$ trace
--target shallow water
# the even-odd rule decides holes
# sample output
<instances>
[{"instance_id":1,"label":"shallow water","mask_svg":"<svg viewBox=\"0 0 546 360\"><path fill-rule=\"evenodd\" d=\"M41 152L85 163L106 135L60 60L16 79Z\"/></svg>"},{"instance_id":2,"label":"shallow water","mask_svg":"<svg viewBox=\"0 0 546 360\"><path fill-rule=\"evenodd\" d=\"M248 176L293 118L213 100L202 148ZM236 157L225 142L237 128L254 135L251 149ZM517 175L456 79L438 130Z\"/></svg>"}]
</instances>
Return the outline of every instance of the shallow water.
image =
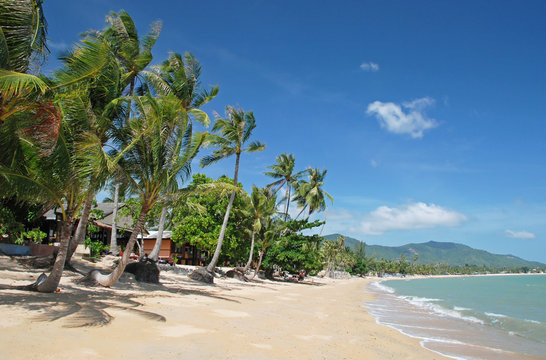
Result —
<instances>
[{"instance_id":1,"label":"shallow water","mask_svg":"<svg viewBox=\"0 0 546 360\"><path fill-rule=\"evenodd\" d=\"M504 276L494 277L435 278L427 279L399 280L372 283L369 289L377 294L377 299L366 306L379 323L390 326L410 336L420 338L423 346L432 350L457 359L546 359L546 276Z\"/></svg>"}]
</instances>

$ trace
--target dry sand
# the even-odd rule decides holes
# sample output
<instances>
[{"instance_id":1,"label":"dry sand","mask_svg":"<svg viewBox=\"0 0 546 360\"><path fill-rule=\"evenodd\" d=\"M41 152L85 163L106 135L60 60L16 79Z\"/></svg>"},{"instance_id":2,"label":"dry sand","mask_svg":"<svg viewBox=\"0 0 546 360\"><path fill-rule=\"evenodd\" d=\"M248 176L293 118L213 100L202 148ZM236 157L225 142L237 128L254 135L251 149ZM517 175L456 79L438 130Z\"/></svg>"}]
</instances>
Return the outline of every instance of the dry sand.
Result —
<instances>
[{"instance_id":1,"label":"dry sand","mask_svg":"<svg viewBox=\"0 0 546 360\"><path fill-rule=\"evenodd\" d=\"M365 290L371 279L329 280L310 278L304 283L290 283L261 280L246 284L232 279L217 279L215 285L204 285L172 272L161 272L161 285L139 284L130 276L125 276L112 288L84 288L71 282L80 275L65 273L59 292L52 295L0 289L0 359L243 359L442 359L443 357L421 347L417 339L409 338L390 328L376 324L375 320L362 306L373 298L373 294ZM0 284L26 284L35 280L41 271L24 269L13 260L0 256ZM75 266L83 270L90 267L84 261L78 261Z\"/></svg>"}]
</instances>

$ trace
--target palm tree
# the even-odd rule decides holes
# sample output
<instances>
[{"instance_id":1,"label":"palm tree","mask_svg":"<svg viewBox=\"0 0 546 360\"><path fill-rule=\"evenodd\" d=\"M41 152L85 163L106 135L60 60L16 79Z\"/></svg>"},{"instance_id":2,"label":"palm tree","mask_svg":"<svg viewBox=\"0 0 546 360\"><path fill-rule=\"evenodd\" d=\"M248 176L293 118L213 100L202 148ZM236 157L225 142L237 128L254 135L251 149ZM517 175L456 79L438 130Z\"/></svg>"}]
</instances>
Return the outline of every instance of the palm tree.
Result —
<instances>
[{"instance_id":1,"label":"palm tree","mask_svg":"<svg viewBox=\"0 0 546 360\"><path fill-rule=\"evenodd\" d=\"M156 42L161 31L162 25L162 21L157 21L151 24L149 33L140 39L134 22L130 15L122 9L119 13L112 12L106 19L110 26L103 32L102 36L110 42L114 51L124 70L124 74L122 80L122 88L128 88L128 95L131 96L134 94L136 83L142 71L149 65L153 58L152 53L152 49Z\"/></svg>"},{"instance_id":2,"label":"palm tree","mask_svg":"<svg viewBox=\"0 0 546 360\"><path fill-rule=\"evenodd\" d=\"M251 244L249 258L243 270L243 275L249 269L252 262L255 240L255 234L260 232L263 223L270 217L275 214L276 206L276 196L267 189L260 189L253 185L250 200L250 215L253 220L251 235Z\"/></svg>"},{"instance_id":3,"label":"palm tree","mask_svg":"<svg viewBox=\"0 0 546 360\"><path fill-rule=\"evenodd\" d=\"M131 101L128 102L125 111L109 111L109 106L111 101L121 96L124 90L128 89L128 97L133 95L137 80L144 69L152 60L151 51L161 31L161 22L156 22L151 25L151 31L140 39L134 22L130 15L123 10L118 14L113 12L106 18L109 25L103 32L90 31L86 34L88 38L101 40L108 44L111 51L117 61L115 65L108 68L109 72L103 71L102 81L93 83L89 92L90 106L96 118L103 121L96 121L96 126L92 129L101 140L102 147L94 147L97 151L102 152L102 148L111 138L116 118L120 120L118 125L123 126L124 122L130 115ZM103 167L97 169L91 176L90 186L88 190L88 196L74 236L69 249L69 262L78 245L83 242L94 195L102 186L111 170ZM117 247L117 233L116 218L118 205L116 204L114 210L114 220L112 228L110 250L115 256L119 253Z\"/></svg>"},{"instance_id":4,"label":"palm tree","mask_svg":"<svg viewBox=\"0 0 546 360\"><path fill-rule=\"evenodd\" d=\"M208 128L210 121L208 115L198 108L214 99L218 92L218 86L214 86L208 91L201 88L201 84L199 79L201 71L201 67L198 62L192 54L186 53L184 57L185 61L180 54L172 53L160 66L152 66L149 71L144 72L147 83L157 94L164 95L173 95L180 100L182 107L190 117L190 121L200 123ZM160 218L156 242L152 251L149 257L154 260L158 259L167 212L167 201L163 206Z\"/></svg>"},{"instance_id":5,"label":"palm tree","mask_svg":"<svg viewBox=\"0 0 546 360\"><path fill-rule=\"evenodd\" d=\"M251 111L246 112L242 109L237 109L228 105L226 112L226 118L217 117L212 131L218 131L221 135L213 135L210 140L211 145L218 147L211 154L201 159L201 167L206 166L233 155L236 157L234 175L234 186L237 187L240 158L243 152L253 152L265 150L265 145L257 141L250 142L247 147L245 144L249 141L253 131L256 126L254 115ZM217 246L212 259L205 270L210 274L213 273L219 258L225 234L230 213L236 193L236 188L231 193L221 229L218 239Z\"/></svg>"},{"instance_id":6,"label":"palm tree","mask_svg":"<svg viewBox=\"0 0 546 360\"><path fill-rule=\"evenodd\" d=\"M264 256L267 250L278 240L281 235L283 231L282 226L286 223L281 223L281 219L270 217L266 218L262 225L259 238L258 245L260 249L259 252L258 263L255 271L250 280L254 279L254 278L259 272L262 262Z\"/></svg>"},{"instance_id":7,"label":"palm tree","mask_svg":"<svg viewBox=\"0 0 546 360\"><path fill-rule=\"evenodd\" d=\"M103 275L95 269L87 275L88 279L103 286L111 286L117 282L129 260L129 256L135 244L137 236L145 222L148 213L154 205L169 196L169 185L174 183L176 179L183 181L188 177L191 171L191 162L198 152L208 134L193 132L187 114L182 108L179 100L172 96L165 96L155 99L149 94L144 96L134 96L132 100L135 107L135 115L130 118L127 124L126 138L122 139L124 144L133 143L125 153L123 166L134 192L138 194L141 200L141 209L124 253L114 271L108 275Z\"/></svg>"},{"instance_id":8,"label":"palm tree","mask_svg":"<svg viewBox=\"0 0 546 360\"><path fill-rule=\"evenodd\" d=\"M299 172L294 174L295 158L293 154L288 154L284 153L276 157L276 164L270 166L268 167L272 170L264 174L279 180L267 185L268 189L277 186L279 187L275 191L276 194L286 184L285 204L284 221L287 221L291 196L291 190L293 189L294 185L303 175L304 171Z\"/></svg>"},{"instance_id":9,"label":"palm tree","mask_svg":"<svg viewBox=\"0 0 546 360\"><path fill-rule=\"evenodd\" d=\"M297 192L295 199L297 203L302 209L296 218L297 219L303 212L308 207L308 215L310 215L316 211L322 211L326 208L325 195L333 203L333 197L321 188L324 184L324 180L327 170L320 171L319 169L309 167L307 170L308 181L300 181L297 186L296 192Z\"/></svg>"}]
</instances>

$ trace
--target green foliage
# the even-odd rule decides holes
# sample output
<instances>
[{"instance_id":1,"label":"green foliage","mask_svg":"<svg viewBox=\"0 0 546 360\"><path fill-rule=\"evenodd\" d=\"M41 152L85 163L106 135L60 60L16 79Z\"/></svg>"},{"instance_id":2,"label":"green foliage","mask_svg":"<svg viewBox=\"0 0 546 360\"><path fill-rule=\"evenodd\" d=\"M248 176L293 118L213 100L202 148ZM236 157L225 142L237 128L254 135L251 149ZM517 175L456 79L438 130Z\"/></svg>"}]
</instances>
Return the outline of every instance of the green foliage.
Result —
<instances>
[{"instance_id":1,"label":"green foliage","mask_svg":"<svg viewBox=\"0 0 546 360\"><path fill-rule=\"evenodd\" d=\"M286 271L298 271L303 269L310 274L315 274L322 269L322 265L318 249L322 238L316 234L312 235L305 235L300 232L311 229L322 225L323 222L319 221L310 222L306 219L302 220L295 220L287 222L286 225L288 230L286 235L280 237L280 239L269 248L263 262L263 268L266 270L271 270L275 264Z\"/></svg>"},{"instance_id":2,"label":"green foliage","mask_svg":"<svg viewBox=\"0 0 546 360\"><path fill-rule=\"evenodd\" d=\"M40 243L47 235L47 234L39 229L36 228L29 231L23 232L20 233L20 236L16 241L17 244L23 244L25 240L30 240L36 243Z\"/></svg>"},{"instance_id":3,"label":"green foliage","mask_svg":"<svg viewBox=\"0 0 546 360\"><path fill-rule=\"evenodd\" d=\"M94 258L95 258L99 257L101 253L107 251L108 247L108 246L104 244L100 241L92 241L88 236L84 241L84 243L85 247L90 249L90 256Z\"/></svg>"},{"instance_id":4,"label":"green foliage","mask_svg":"<svg viewBox=\"0 0 546 360\"><path fill-rule=\"evenodd\" d=\"M226 184L233 184L233 180L223 176L215 181L203 174L194 174L192 183L188 185L187 191L195 193L187 197L187 202L180 202L173 207L173 221L174 225L172 240L177 244L189 243L211 253L216 247L230 193L229 189L221 185ZM227 227L222 250L221 262L229 259L231 263L243 262L248 253L249 235L245 230L252 226L252 218L245 216L241 210L246 209L249 205L248 197L240 184L238 186L240 190L235 197L232 211ZM205 189L200 191L199 187Z\"/></svg>"},{"instance_id":5,"label":"green foliage","mask_svg":"<svg viewBox=\"0 0 546 360\"><path fill-rule=\"evenodd\" d=\"M324 265L326 270L329 271L335 270L344 271L352 268L356 261L355 256L350 250L349 248L344 247L344 237L340 235L335 241L329 240L324 240L320 248L319 254Z\"/></svg>"},{"instance_id":6,"label":"green foliage","mask_svg":"<svg viewBox=\"0 0 546 360\"><path fill-rule=\"evenodd\" d=\"M6 235L11 238L15 237L24 230L24 225L15 218L15 215L12 209L2 207L0 210L0 235Z\"/></svg>"}]
</instances>

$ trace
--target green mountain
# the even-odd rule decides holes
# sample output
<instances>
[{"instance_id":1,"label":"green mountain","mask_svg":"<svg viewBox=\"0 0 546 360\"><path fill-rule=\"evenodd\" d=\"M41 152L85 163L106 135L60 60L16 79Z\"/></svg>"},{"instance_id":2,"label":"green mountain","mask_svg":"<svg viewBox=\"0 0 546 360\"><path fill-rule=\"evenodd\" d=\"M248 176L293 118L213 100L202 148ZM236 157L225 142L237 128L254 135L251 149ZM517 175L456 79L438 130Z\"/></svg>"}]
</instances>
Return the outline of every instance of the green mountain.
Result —
<instances>
[{"instance_id":1,"label":"green mountain","mask_svg":"<svg viewBox=\"0 0 546 360\"><path fill-rule=\"evenodd\" d=\"M396 247L383 246L379 245L366 245L366 256L371 257L375 255L377 259L395 260L399 259L402 253L408 260L412 261L415 255L418 255L417 263L425 264L446 263L450 265L455 265L464 266L465 264L472 265L485 266L493 268L510 267L528 267L533 268L546 266L545 264L538 262L528 261L512 255L503 255L493 254L483 250L478 250L462 244L447 242L442 242L431 241L424 243L414 243ZM345 246L353 248L362 241L349 237L345 237ZM332 234L323 237L329 240L335 240L341 234Z\"/></svg>"}]
</instances>

